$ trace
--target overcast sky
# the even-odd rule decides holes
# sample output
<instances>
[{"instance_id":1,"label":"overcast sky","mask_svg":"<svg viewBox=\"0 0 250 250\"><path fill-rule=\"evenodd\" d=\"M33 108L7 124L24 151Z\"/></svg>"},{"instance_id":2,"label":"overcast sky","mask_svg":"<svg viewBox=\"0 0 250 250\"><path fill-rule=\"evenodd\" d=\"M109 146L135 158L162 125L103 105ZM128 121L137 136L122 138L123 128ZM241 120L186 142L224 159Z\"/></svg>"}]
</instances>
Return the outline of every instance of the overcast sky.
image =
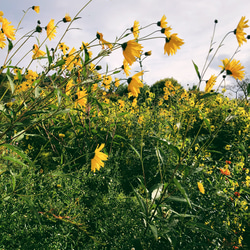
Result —
<instances>
[{"instance_id":1,"label":"overcast sky","mask_svg":"<svg viewBox=\"0 0 250 250\"><path fill-rule=\"evenodd\" d=\"M144 80L147 84L151 85L158 80L168 77L172 77L179 81L183 86L192 85L198 81L192 62L192 60L202 69L207 53L212 35L214 24L214 19L218 20L213 47L216 48L226 33L235 29L242 16L250 20L250 0L244 0L171 0L94 0L80 13L81 19L74 22L73 27L81 29L79 30L71 30L63 41L72 48L73 46L78 49L82 41L88 42L95 38L97 31L103 33L104 39L111 42L126 29L132 27L135 20L139 21L140 25L143 26L159 21L164 14L166 15L168 24L172 27L172 33L178 33L179 37L183 39L185 43L177 53L172 56L164 55L164 39L143 41L144 51L152 50L152 56L143 62L145 72ZM87 1L87 0L14 0L2 1L1 8L5 16L16 27L23 13L22 10L26 10L29 6L40 5L40 13L38 14L33 11L29 11L22 24L23 29L20 33L30 30L35 27L38 19L40 20L43 27L47 25L52 17L56 22L63 18L67 12L72 18ZM237 47L236 37L232 33L225 41L224 45L215 58L213 63L207 73L205 78L209 78L211 74L217 74L220 70L219 65L222 65L221 60L232 56ZM250 40L240 48L240 52L236 54L235 58L241 62L245 66L246 76L250 76ZM121 50L113 54L104 60L110 65L110 69L121 66L123 59ZM66 25L61 22L57 34L56 41L63 32ZM53 47L55 41L46 41L49 48ZM133 66L131 74L135 73L138 67ZM4 57L5 49L1 52L1 58ZM40 39L44 38L45 32L40 35ZM245 31L250 35L250 27ZM148 30L150 31L155 30L156 26ZM36 43L35 37L31 43Z\"/></svg>"}]
</instances>

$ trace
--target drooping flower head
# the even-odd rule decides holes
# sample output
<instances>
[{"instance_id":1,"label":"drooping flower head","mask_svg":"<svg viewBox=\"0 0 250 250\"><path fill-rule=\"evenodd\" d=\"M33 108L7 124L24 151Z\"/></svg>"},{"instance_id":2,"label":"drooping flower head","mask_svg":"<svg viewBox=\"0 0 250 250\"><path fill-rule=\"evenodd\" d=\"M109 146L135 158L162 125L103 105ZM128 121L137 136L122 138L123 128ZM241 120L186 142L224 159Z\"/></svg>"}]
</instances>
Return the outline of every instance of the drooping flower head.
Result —
<instances>
[{"instance_id":1,"label":"drooping flower head","mask_svg":"<svg viewBox=\"0 0 250 250\"><path fill-rule=\"evenodd\" d=\"M130 73L131 68L130 68L128 63L126 59L124 59L123 61L122 70L123 68L125 75L126 73L126 77L127 77L131 74Z\"/></svg>"},{"instance_id":2,"label":"drooping flower head","mask_svg":"<svg viewBox=\"0 0 250 250\"><path fill-rule=\"evenodd\" d=\"M242 16L240 22L239 22L237 27L234 31L234 33L236 36L239 46L240 46L244 43L242 42L247 42L247 40L245 36L248 35L244 32L244 28L248 28L250 26L247 24L249 20L245 20L245 16L243 18Z\"/></svg>"},{"instance_id":3,"label":"drooping flower head","mask_svg":"<svg viewBox=\"0 0 250 250\"><path fill-rule=\"evenodd\" d=\"M36 59L36 58L44 56L46 53L43 51L39 50L39 49L38 45L34 44L33 49L33 53L34 53L32 57L32 59Z\"/></svg>"},{"instance_id":4,"label":"drooping flower head","mask_svg":"<svg viewBox=\"0 0 250 250\"><path fill-rule=\"evenodd\" d=\"M49 40L51 40L55 38L56 28L56 26L54 24L54 19L51 19L47 26L45 28L47 32L47 36Z\"/></svg>"},{"instance_id":5,"label":"drooping flower head","mask_svg":"<svg viewBox=\"0 0 250 250\"><path fill-rule=\"evenodd\" d=\"M10 22L5 18L3 18L2 23L2 30L6 37L7 37L12 40L15 40L15 30L13 25L9 25L12 23Z\"/></svg>"},{"instance_id":6,"label":"drooping flower head","mask_svg":"<svg viewBox=\"0 0 250 250\"><path fill-rule=\"evenodd\" d=\"M179 50L181 45L182 46L184 44L183 39L179 39L181 38L177 37L177 34L175 33L170 36L171 37L166 37L165 40L166 42L164 48L164 54L168 53L166 54L170 55L170 54L172 55L176 53L178 48Z\"/></svg>"},{"instance_id":7,"label":"drooping flower head","mask_svg":"<svg viewBox=\"0 0 250 250\"><path fill-rule=\"evenodd\" d=\"M215 84L216 80L217 77L214 75L212 75L209 79L206 84L205 91L206 93L210 92Z\"/></svg>"},{"instance_id":8,"label":"drooping flower head","mask_svg":"<svg viewBox=\"0 0 250 250\"><path fill-rule=\"evenodd\" d=\"M167 28L162 28L161 31L161 33L165 34L165 36L169 38L171 36L171 32L172 28L170 27L165 27Z\"/></svg>"},{"instance_id":9,"label":"drooping flower head","mask_svg":"<svg viewBox=\"0 0 250 250\"><path fill-rule=\"evenodd\" d=\"M240 63L241 62L234 59L230 61L229 59L224 59L223 61L222 59L223 66L218 66L222 68L222 72L223 71L225 70L227 75L231 75L233 77L237 80L243 80L245 72L243 69L244 69L244 65L243 67Z\"/></svg>"},{"instance_id":10,"label":"drooping flower head","mask_svg":"<svg viewBox=\"0 0 250 250\"><path fill-rule=\"evenodd\" d=\"M93 159L91 159L91 171L95 172L97 170L99 171L101 167L104 167L104 162L102 161L107 161L108 157L109 156L102 152L99 152L104 148L105 144L103 143L99 146L101 147L98 147L99 145L97 147L95 151L95 155Z\"/></svg>"},{"instance_id":11,"label":"drooping flower head","mask_svg":"<svg viewBox=\"0 0 250 250\"><path fill-rule=\"evenodd\" d=\"M66 14L64 18L63 17L63 22L66 23L67 22L71 22L71 17L68 15L70 14Z\"/></svg>"},{"instance_id":12,"label":"drooping flower head","mask_svg":"<svg viewBox=\"0 0 250 250\"><path fill-rule=\"evenodd\" d=\"M99 40L102 45L102 49L104 49L106 45L109 49L112 49L113 45L112 47L112 44L103 39L103 34L98 32L97 32L96 36Z\"/></svg>"},{"instance_id":13,"label":"drooping flower head","mask_svg":"<svg viewBox=\"0 0 250 250\"><path fill-rule=\"evenodd\" d=\"M136 73L135 75L131 77L127 80L129 84L128 87L128 91L132 93L131 94L135 97L138 97L138 95L140 92L140 88L143 87L143 83L141 81L139 77L142 75L143 75L143 71Z\"/></svg>"},{"instance_id":14,"label":"drooping flower head","mask_svg":"<svg viewBox=\"0 0 250 250\"><path fill-rule=\"evenodd\" d=\"M136 61L136 58L139 58L141 55L143 46L135 41L136 40L129 40L129 41L122 44L123 53L124 57L130 66L131 65Z\"/></svg>"},{"instance_id":15,"label":"drooping flower head","mask_svg":"<svg viewBox=\"0 0 250 250\"><path fill-rule=\"evenodd\" d=\"M40 11L40 7L38 6L32 6L32 9L37 13L41 12Z\"/></svg>"},{"instance_id":16,"label":"drooping flower head","mask_svg":"<svg viewBox=\"0 0 250 250\"><path fill-rule=\"evenodd\" d=\"M164 15L163 15L160 21L156 22L158 23L156 24L162 28L166 28L167 26L166 16Z\"/></svg>"},{"instance_id":17,"label":"drooping flower head","mask_svg":"<svg viewBox=\"0 0 250 250\"><path fill-rule=\"evenodd\" d=\"M132 28L131 29L131 30L133 33L135 39L137 39L139 35L139 22L138 21L134 21L134 24Z\"/></svg>"}]
</instances>

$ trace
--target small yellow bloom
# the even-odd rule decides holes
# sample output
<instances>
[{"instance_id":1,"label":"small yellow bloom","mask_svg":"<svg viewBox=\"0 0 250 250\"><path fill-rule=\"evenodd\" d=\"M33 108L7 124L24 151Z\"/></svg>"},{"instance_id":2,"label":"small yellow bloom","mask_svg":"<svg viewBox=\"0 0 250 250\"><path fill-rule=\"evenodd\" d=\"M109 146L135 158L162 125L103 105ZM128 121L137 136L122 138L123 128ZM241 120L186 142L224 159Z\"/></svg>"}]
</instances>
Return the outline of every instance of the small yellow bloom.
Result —
<instances>
[{"instance_id":1,"label":"small yellow bloom","mask_svg":"<svg viewBox=\"0 0 250 250\"><path fill-rule=\"evenodd\" d=\"M54 24L54 19L51 19L47 26L45 28L47 32L47 36L49 39L50 40L54 39L55 37L56 30L56 26Z\"/></svg>"},{"instance_id":2,"label":"small yellow bloom","mask_svg":"<svg viewBox=\"0 0 250 250\"><path fill-rule=\"evenodd\" d=\"M201 182L197 182L198 187L200 192L203 194L205 193L205 190L203 184Z\"/></svg>"},{"instance_id":3,"label":"small yellow bloom","mask_svg":"<svg viewBox=\"0 0 250 250\"><path fill-rule=\"evenodd\" d=\"M130 68L128 63L126 59L124 59L122 69L123 69L125 74L126 74L127 78L130 74L130 69L132 68Z\"/></svg>"},{"instance_id":4,"label":"small yellow bloom","mask_svg":"<svg viewBox=\"0 0 250 250\"><path fill-rule=\"evenodd\" d=\"M6 39L3 32L1 30L0 32L0 48L2 48L3 49L6 45L5 40L6 42Z\"/></svg>"},{"instance_id":5,"label":"small yellow bloom","mask_svg":"<svg viewBox=\"0 0 250 250\"><path fill-rule=\"evenodd\" d=\"M60 43L58 47L63 53L64 55L67 54L67 53L69 49L69 47L63 43Z\"/></svg>"},{"instance_id":6,"label":"small yellow bloom","mask_svg":"<svg viewBox=\"0 0 250 250\"><path fill-rule=\"evenodd\" d=\"M33 49L33 53L34 53L32 57L32 59L34 59L44 56L46 53L43 51L39 50L39 49L38 45L34 44Z\"/></svg>"},{"instance_id":7,"label":"small yellow bloom","mask_svg":"<svg viewBox=\"0 0 250 250\"><path fill-rule=\"evenodd\" d=\"M131 29L131 30L133 33L135 39L137 39L139 35L139 22L138 21L134 21L134 24L132 28Z\"/></svg>"},{"instance_id":8,"label":"small yellow bloom","mask_svg":"<svg viewBox=\"0 0 250 250\"><path fill-rule=\"evenodd\" d=\"M32 9L37 13L41 12L40 11L40 7L38 6L32 6Z\"/></svg>"},{"instance_id":9,"label":"small yellow bloom","mask_svg":"<svg viewBox=\"0 0 250 250\"><path fill-rule=\"evenodd\" d=\"M68 15L70 14L66 14L64 18L63 17L63 22L66 23L67 22L71 22L71 17Z\"/></svg>"},{"instance_id":10,"label":"small yellow bloom","mask_svg":"<svg viewBox=\"0 0 250 250\"><path fill-rule=\"evenodd\" d=\"M103 34L98 32L97 32L96 36L99 40L102 45L102 49L106 48L104 47L106 46L110 49L112 49L113 45L105 40L103 38Z\"/></svg>"},{"instance_id":11,"label":"small yellow bloom","mask_svg":"<svg viewBox=\"0 0 250 250\"><path fill-rule=\"evenodd\" d=\"M230 150L231 149L231 145L226 145L225 148L226 150Z\"/></svg>"},{"instance_id":12,"label":"small yellow bloom","mask_svg":"<svg viewBox=\"0 0 250 250\"><path fill-rule=\"evenodd\" d=\"M143 87L143 84L139 78L139 76L143 75L143 71L136 73L135 75L131 77L127 80L129 84L128 87L129 92L131 92L134 97L138 97L138 95L140 92L140 88Z\"/></svg>"},{"instance_id":13,"label":"small yellow bloom","mask_svg":"<svg viewBox=\"0 0 250 250\"><path fill-rule=\"evenodd\" d=\"M71 92L71 90L72 90L74 86L74 82L73 79L70 79L67 84L66 87L65 94L69 96Z\"/></svg>"},{"instance_id":14,"label":"small yellow bloom","mask_svg":"<svg viewBox=\"0 0 250 250\"><path fill-rule=\"evenodd\" d=\"M117 78L115 78L115 87L119 87L120 83L119 79Z\"/></svg>"},{"instance_id":15,"label":"small yellow bloom","mask_svg":"<svg viewBox=\"0 0 250 250\"><path fill-rule=\"evenodd\" d=\"M2 30L3 32L6 36L7 37L12 40L15 40L15 30L13 25L9 25L12 23L10 22L5 18L3 18L2 23Z\"/></svg>"},{"instance_id":16,"label":"small yellow bloom","mask_svg":"<svg viewBox=\"0 0 250 250\"><path fill-rule=\"evenodd\" d=\"M210 92L215 84L216 80L217 77L214 75L212 75L209 79L206 84L205 91L206 93Z\"/></svg>"},{"instance_id":17,"label":"small yellow bloom","mask_svg":"<svg viewBox=\"0 0 250 250\"><path fill-rule=\"evenodd\" d=\"M84 88L83 90L79 90L76 94L77 94L78 98L76 101L76 103L82 106L82 107L86 107L87 101L87 92Z\"/></svg>"},{"instance_id":18,"label":"small yellow bloom","mask_svg":"<svg viewBox=\"0 0 250 250\"><path fill-rule=\"evenodd\" d=\"M135 41L136 40L129 40L129 41L122 44L123 53L124 57L130 66L131 65L136 61L136 58L139 58L141 55L143 46Z\"/></svg>"},{"instance_id":19,"label":"small yellow bloom","mask_svg":"<svg viewBox=\"0 0 250 250\"><path fill-rule=\"evenodd\" d=\"M248 28L250 26L247 24L249 20L246 20L245 22L245 16L243 18L242 16L240 22L239 22L237 27L234 31L234 33L236 36L239 46L240 46L244 43L242 42L247 42L246 37L244 36L248 35L244 32L244 28Z\"/></svg>"},{"instance_id":20,"label":"small yellow bloom","mask_svg":"<svg viewBox=\"0 0 250 250\"><path fill-rule=\"evenodd\" d=\"M159 22L157 22L157 25L161 27L162 28L166 28L167 26L166 16L164 14Z\"/></svg>"},{"instance_id":21,"label":"small yellow bloom","mask_svg":"<svg viewBox=\"0 0 250 250\"><path fill-rule=\"evenodd\" d=\"M65 136L65 134L59 133L59 138L64 138Z\"/></svg>"},{"instance_id":22,"label":"small yellow bloom","mask_svg":"<svg viewBox=\"0 0 250 250\"><path fill-rule=\"evenodd\" d=\"M233 77L237 80L243 80L245 72L244 71L244 66L241 65L240 62L235 59L230 60L228 59L224 59L223 61L222 59L223 66L218 66L221 67L223 71L225 70L227 75L231 75Z\"/></svg>"},{"instance_id":23,"label":"small yellow bloom","mask_svg":"<svg viewBox=\"0 0 250 250\"><path fill-rule=\"evenodd\" d=\"M166 54L170 55L170 54L172 55L176 53L178 48L179 50L181 45L182 46L184 44L183 39L178 38L176 32L174 35L173 33L170 37L166 37L166 42L164 48L164 54L168 53Z\"/></svg>"},{"instance_id":24,"label":"small yellow bloom","mask_svg":"<svg viewBox=\"0 0 250 250\"><path fill-rule=\"evenodd\" d=\"M100 147L98 147L99 145L97 147L95 151L95 155L93 159L91 159L91 171L95 172L96 170L100 170L100 167L104 167L104 162L102 161L107 161L108 157L109 156L101 152L100 151L104 148L105 144L103 142Z\"/></svg>"}]
</instances>

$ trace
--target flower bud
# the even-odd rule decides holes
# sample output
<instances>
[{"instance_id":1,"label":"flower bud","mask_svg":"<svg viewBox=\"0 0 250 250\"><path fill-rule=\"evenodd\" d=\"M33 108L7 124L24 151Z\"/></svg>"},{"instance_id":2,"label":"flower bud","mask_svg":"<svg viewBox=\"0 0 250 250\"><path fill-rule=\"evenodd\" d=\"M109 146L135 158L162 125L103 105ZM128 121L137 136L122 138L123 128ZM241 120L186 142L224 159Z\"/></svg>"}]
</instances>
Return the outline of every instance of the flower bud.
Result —
<instances>
[{"instance_id":1,"label":"flower bud","mask_svg":"<svg viewBox=\"0 0 250 250\"><path fill-rule=\"evenodd\" d=\"M153 51L148 51L143 54L146 56L151 56L152 52Z\"/></svg>"},{"instance_id":2,"label":"flower bud","mask_svg":"<svg viewBox=\"0 0 250 250\"><path fill-rule=\"evenodd\" d=\"M42 32L42 28L38 25L37 24L35 32L41 33Z\"/></svg>"}]
</instances>

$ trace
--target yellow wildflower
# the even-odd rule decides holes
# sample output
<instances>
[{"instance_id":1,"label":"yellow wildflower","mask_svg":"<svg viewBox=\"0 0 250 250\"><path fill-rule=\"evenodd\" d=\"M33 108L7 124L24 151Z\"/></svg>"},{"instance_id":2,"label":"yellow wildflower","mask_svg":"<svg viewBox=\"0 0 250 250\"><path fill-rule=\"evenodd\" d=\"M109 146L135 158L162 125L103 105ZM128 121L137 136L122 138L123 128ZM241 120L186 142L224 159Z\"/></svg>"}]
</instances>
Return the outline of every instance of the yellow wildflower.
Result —
<instances>
[{"instance_id":1,"label":"yellow wildflower","mask_svg":"<svg viewBox=\"0 0 250 250\"><path fill-rule=\"evenodd\" d=\"M232 76L237 80L243 80L245 72L244 71L244 66L241 65L240 62L235 59L232 59L231 61L228 59L224 59L223 61L222 59L223 66L218 66L221 67L223 71L225 70L227 75L231 75Z\"/></svg>"},{"instance_id":2,"label":"yellow wildflower","mask_svg":"<svg viewBox=\"0 0 250 250\"><path fill-rule=\"evenodd\" d=\"M206 84L205 91L206 93L210 92L215 84L216 80L216 76L214 75L212 75L209 79Z\"/></svg>"},{"instance_id":3,"label":"yellow wildflower","mask_svg":"<svg viewBox=\"0 0 250 250\"><path fill-rule=\"evenodd\" d=\"M108 155L105 154L101 152L100 151L104 148L105 144L103 142L100 147L98 147L99 145L97 147L95 151L95 155L93 159L91 159L91 171L95 172L96 170L100 170L100 167L104 167L104 162L102 161L106 161L108 159Z\"/></svg>"},{"instance_id":4,"label":"yellow wildflower","mask_svg":"<svg viewBox=\"0 0 250 250\"><path fill-rule=\"evenodd\" d=\"M182 46L184 44L183 39L178 38L176 32L174 35L173 33L170 37L166 37L166 42L164 48L164 54L168 53L166 54L170 55L170 54L172 55L176 53L178 48L179 50L181 45Z\"/></svg>"},{"instance_id":5,"label":"yellow wildflower","mask_svg":"<svg viewBox=\"0 0 250 250\"><path fill-rule=\"evenodd\" d=\"M50 40L54 39L55 37L56 30L56 26L54 24L54 19L51 19L47 26L45 28L47 32L47 36L49 39Z\"/></svg>"},{"instance_id":6,"label":"yellow wildflower","mask_svg":"<svg viewBox=\"0 0 250 250\"><path fill-rule=\"evenodd\" d=\"M136 73L135 75L131 77L127 80L129 84L128 87L129 92L131 92L134 97L138 97L138 95L140 92L140 88L143 87L143 84L139 78L139 76L143 75L143 71Z\"/></svg>"},{"instance_id":7,"label":"yellow wildflower","mask_svg":"<svg viewBox=\"0 0 250 250\"><path fill-rule=\"evenodd\" d=\"M200 192L203 194L205 193L205 190L203 184L201 182L197 182L198 187Z\"/></svg>"},{"instance_id":8,"label":"yellow wildflower","mask_svg":"<svg viewBox=\"0 0 250 250\"><path fill-rule=\"evenodd\" d=\"M246 37L244 36L248 35L244 32L244 28L248 28L250 26L247 24L249 20L246 20L245 22L245 16L243 18L242 16L240 22L239 22L237 27L234 31L234 33L236 36L239 46L240 46L244 43L242 42L247 42Z\"/></svg>"},{"instance_id":9,"label":"yellow wildflower","mask_svg":"<svg viewBox=\"0 0 250 250\"><path fill-rule=\"evenodd\" d=\"M124 57L130 66L131 65L136 61L136 58L139 58L141 55L143 46L135 41L136 40L129 40L129 41L122 44L123 53Z\"/></svg>"},{"instance_id":10,"label":"yellow wildflower","mask_svg":"<svg viewBox=\"0 0 250 250\"><path fill-rule=\"evenodd\" d=\"M40 11L40 7L38 6L32 6L32 9L37 13L41 12Z\"/></svg>"},{"instance_id":11,"label":"yellow wildflower","mask_svg":"<svg viewBox=\"0 0 250 250\"><path fill-rule=\"evenodd\" d=\"M138 21L134 21L134 24L132 28L131 29L131 30L133 33L135 39L137 39L139 35L139 22Z\"/></svg>"},{"instance_id":12,"label":"yellow wildflower","mask_svg":"<svg viewBox=\"0 0 250 250\"><path fill-rule=\"evenodd\" d=\"M13 25L9 25L12 23L10 22L5 18L3 18L2 23L2 30L3 32L6 36L7 37L12 40L15 40L15 30Z\"/></svg>"},{"instance_id":13,"label":"yellow wildflower","mask_svg":"<svg viewBox=\"0 0 250 250\"><path fill-rule=\"evenodd\" d=\"M36 59L36 58L44 56L46 53L43 51L39 50L39 49L38 45L34 44L33 49L33 53L34 53L32 57L32 59Z\"/></svg>"}]
</instances>

